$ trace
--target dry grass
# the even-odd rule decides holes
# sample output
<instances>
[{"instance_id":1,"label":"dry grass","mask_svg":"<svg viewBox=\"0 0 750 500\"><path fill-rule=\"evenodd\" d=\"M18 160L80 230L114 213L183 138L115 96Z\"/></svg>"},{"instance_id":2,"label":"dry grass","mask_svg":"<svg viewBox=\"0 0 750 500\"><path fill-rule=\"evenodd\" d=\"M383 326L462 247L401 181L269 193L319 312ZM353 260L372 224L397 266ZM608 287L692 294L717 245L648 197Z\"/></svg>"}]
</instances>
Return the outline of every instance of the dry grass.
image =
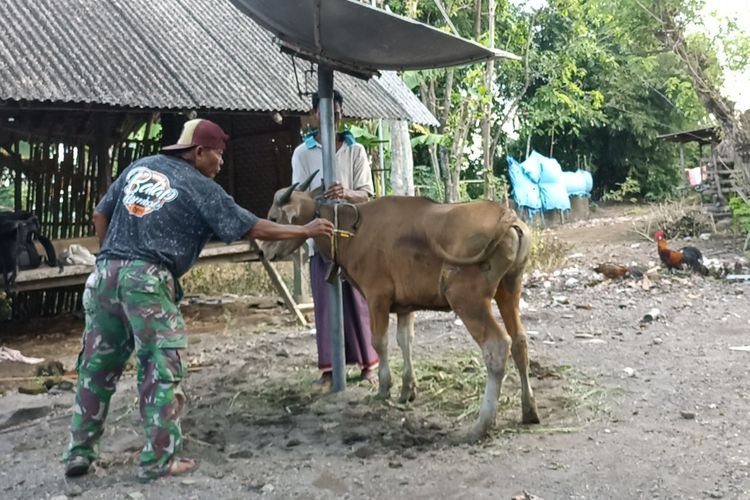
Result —
<instances>
[{"instance_id":1,"label":"dry grass","mask_svg":"<svg viewBox=\"0 0 750 500\"><path fill-rule=\"evenodd\" d=\"M666 233L668 239L679 239L687 236L696 237L703 233L716 233L716 225L712 215L704 212L702 206L687 200L657 204L652 207L650 216L646 220L634 225L634 231L647 239L652 240L655 231L661 229Z\"/></svg>"},{"instance_id":2,"label":"dry grass","mask_svg":"<svg viewBox=\"0 0 750 500\"><path fill-rule=\"evenodd\" d=\"M527 269L532 270L549 271L563 267L572 246L547 231L537 229L533 229L532 238L532 244L530 260Z\"/></svg>"},{"instance_id":3,"label":"dry grass","mask_svg":"<svg viewBox=\"0 0 750 500\"><path fill-rule=\"evenodd\" d=\"M235 263L199 265L192 268L181 280L185 294L190 295L198 294L213 295L231 294L260 296L265 295L275 295L276 291L261 263L255 262L253 263ZM291 289L293 278L292 262L280 262L273 264L284 280Z\"/></svg>"}]
</instances>

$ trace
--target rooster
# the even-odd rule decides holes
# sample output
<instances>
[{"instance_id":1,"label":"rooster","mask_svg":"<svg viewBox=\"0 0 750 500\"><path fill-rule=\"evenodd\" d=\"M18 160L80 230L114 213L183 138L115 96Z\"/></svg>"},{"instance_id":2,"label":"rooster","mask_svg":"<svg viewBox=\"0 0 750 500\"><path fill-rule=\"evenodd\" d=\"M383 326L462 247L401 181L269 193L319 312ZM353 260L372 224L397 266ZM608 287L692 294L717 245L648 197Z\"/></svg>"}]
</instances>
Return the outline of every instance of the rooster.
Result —
<instances>
[{"instance_id":1,"label":"rooster","mask_svg":"<svg viewBox=\"0 0 750 500\"><path fill-rule=\"evenodd\" d=\"M669 269L682 269L687 267L704 276L708 274L708 270L703 264L703 259L702 254L698 248L690 246L684 247L678 251L669 249L664 231L659 230L655 234L655 238L657 242L658 253L663 264Z\"/></svg>"}]
</instances>

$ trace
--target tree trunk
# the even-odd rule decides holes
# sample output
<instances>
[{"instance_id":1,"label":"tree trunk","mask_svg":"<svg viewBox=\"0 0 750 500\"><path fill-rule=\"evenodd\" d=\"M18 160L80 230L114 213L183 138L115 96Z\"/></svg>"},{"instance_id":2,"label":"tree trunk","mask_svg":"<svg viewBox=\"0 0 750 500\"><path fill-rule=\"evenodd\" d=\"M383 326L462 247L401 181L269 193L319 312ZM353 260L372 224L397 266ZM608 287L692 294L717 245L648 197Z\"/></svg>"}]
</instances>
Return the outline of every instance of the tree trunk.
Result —
<instances>
[{"instance_id":1,"label":"tree trunk","mask_svg":"<svg viewBox=\"0 0 750 500\"><path fill-rule=\"evenodd\" d=\"M391 172L391 178L392 190L394 195L403 195L414 196L413 169L413 157L409 134L408 126L405 121L390 121L391 139L391 157L392 161Z\"/></svg>"},{"instance_id":2,"label":"tree trunk","mask_svg":"<svg viewBox=\"0 0 750 500\"><path fill-rule=\"evenodd\" d=\"M705 72L706 65L699 56L689 50L682 30L675 19L678 13L672 12L666 12L660 17L664 27L657 35L668 49L672 50L683 62L693 82L696 92L703 102L708 112L714 115L719 122L724 136L722 143L718 149L733 157L735 174L732 178L736 193L747 202L750 197L750 113L746 112L743 116L737 116L733 103L722 96L720 91Z\"/></svg>"},{"instance_id":3,"label":"tree trunk","mask_svg":"<svg viewBox=\"0 0 750 500\"><path fill-rule=\"evenodd\" d=\"M494 92L494 59L489 59L486 64L485 84L488 95L484 103L484 114L482 122L482 132L483 137L482 142L484 165L484 195L485 199L492 200L496 199L495 186L493 152L491 133L491 124L492 104ZM495 0L488 0L488 25L489 29L488 48L494 48L495 26Z\"/></svg>"}]
</instances>

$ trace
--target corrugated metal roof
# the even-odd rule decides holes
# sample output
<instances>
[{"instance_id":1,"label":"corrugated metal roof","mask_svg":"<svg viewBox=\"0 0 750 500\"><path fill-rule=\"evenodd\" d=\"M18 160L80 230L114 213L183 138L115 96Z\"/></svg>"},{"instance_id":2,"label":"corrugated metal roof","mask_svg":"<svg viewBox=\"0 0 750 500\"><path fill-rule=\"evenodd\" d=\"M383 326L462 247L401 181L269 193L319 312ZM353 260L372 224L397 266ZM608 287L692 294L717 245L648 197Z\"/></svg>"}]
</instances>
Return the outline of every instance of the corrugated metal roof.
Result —
<instances>
[{"instance_id":1,"label":"corrugated metal roof","mask_svg":"<svg viewBox=\"0 0 750 500\"><path fill-rule=\"evenodd\" d=\"M19 101L98 104L149 109L195 109L204 110L305 112L310 108L309 98L298 97L291 56L282 53L270 34L226 0L2 0L0 51L0 100ZM334 85L345 95L345 115L363 118L406 119L413 122L436 125L438 121L405 86L395 73L384 72L382 76L365 81L337 72ZM303 85L303 71L310 63L298 60L297 75ZM318 86L315 80L307 88Z\"/></svg>"}]
</instances>

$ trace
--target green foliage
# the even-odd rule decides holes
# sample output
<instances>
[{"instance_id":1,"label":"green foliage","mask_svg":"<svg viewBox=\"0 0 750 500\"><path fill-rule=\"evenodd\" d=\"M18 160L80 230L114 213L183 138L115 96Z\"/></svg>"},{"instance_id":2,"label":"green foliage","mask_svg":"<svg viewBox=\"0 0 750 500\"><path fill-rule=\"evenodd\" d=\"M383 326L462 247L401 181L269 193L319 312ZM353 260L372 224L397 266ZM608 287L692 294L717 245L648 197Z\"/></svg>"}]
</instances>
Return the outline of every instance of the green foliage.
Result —
<instances>
[{"instance_id":1,"label":"green foliage","mask_svg":"<svg viewBox=\"0 0 750 500\"><path fill-rule=\"evenodd\" d=\"M641 188L640 184L635 178L628 176L624 182L618 184L619 188L617 189L605 192L601 197L603 201L621 201L628 200L635 203L637 201L633 196L641 192Z\"/></svg>"},{"instance_id":2,"label":"green foliage","mask_svg":"<svg viewBox=\"0 0 750 500\"><path fill-rule=\"evenodd\" d=\"M446 146L449 138L446 134L439 134L428 132L420 134L412 137L411 140L412 147L426 146L433 145L441 145Z\"/></svg>"},{"instance_id":3,"label":"green foliage","mask_svg":"<svg viewBox=\"0 0 750 500\"><path fill-rule=\"evenodd\" d=\"M683 62L665 46L661 18L673 18L686 31L689 50L709 76L710 84L720 86L724 65L733 70L750 65L750 37L739 29L735 20L723 20L715 32L703 28L704 0L550 0L536 11L509 3L498 2L495 46L523 56L529 62L497 61L493 86L486 85L483 64L452 69L453 83L450 95L447 90L448 70L440 69L404 73L406 84L418 93L442 122L441 130L416 136L412 142L420 163L430 163L427 147L449 148L456 142L461 104L470 104L469 142L466 149L447 159L452 169L460 167L462 181L482 179L481 159L469 151L472 135L478 135L485 104L490 104L492 135L499 137L498 157L510 154L523 160L529 142L531 148L556 157L567 171L581 167L582 159L594 176L595 195L608 191L611 197L632 186L627 178L637 181L640 190L624 196L660 200L671 198L681 179L678 147L656 139L659 135L712 125ZM475 0L456 0L446 3L450 18L461 36L487 43L486 11L482 13L481 33L474 35ZM394 11L446 30L450 29L434 3L411 0L391 0L388 6ZM519 112L514 122L519 138L508 138L500 130L504 114L518 98ZM686 166L694 166L701 155L695 146L686 146ZM471 198L481 185L470 184L466 190ZM434 176L435 168L424 170L425 176Z\"/></svg>"},{"instance_id":4,"label":"green foliage","mask_svg":"<svg viewBox=\"0 0 750 500\"><path fill-rule=\"evenodd\" d=\"M553 147L554 155L566 169L579 168L582 156L586 158L595 180L595 191L619 193L628 176L638 181L641 191L627 194L653 199L664 199L671 196L680 179L678 148L655 138L661 134L708 125L706 112L681 61L673 53L666 51L658 36L660 24L655 16L678 11L683 22L699 20L696 15L701 3L682 0L555 0L540 12L540 26L532 49L538 77L530 90L530 99L523 104L526 111L525 131L519 141L510 148L511 153L523 155L529 135L532 147L544 153ZM704 56L701 60L718 74L716 55L699 35L690 41ZM687 161L697 161L698 150L690 149Z\"/></svg>"},{"instance_id":5,"label":"green foliage","mask_svg":"<svg viewBox=\"0 0 750 500\"><path fill-rule=\"evenodd\" d=\"M354 123L346 123L339 127L339 131L343 131L345 130L350 132L358 143L362 145L368 150L374 147L377 147L379 143L387 144L388 140L379 140L378 136L368 129L368 123L364 122L358 122ZM369 124L370 127L374 127L376 129L377 125Z\"/></svg>"},{"instance_id":6,"label":"green foliage","mask_svg":"<svg viewBox=\"0 0 750 500\"><path fill-rule=\"evenodd\" d=\"M11 178L10 171L6 168L0 169L0 210L14 210L15 200L14 194L15 190L14 185Z\"/></svg>"},{"instance_id":7,"label":"green foliage","mask_svg":"<svg viewBox=\"0 0 750 500\"><path fill-rule=\"evenodd\" d=\"M746 233L750 231L750 203L745 202L741 197L735 196L730 199L728 205L732 215L732 219L735 225L740 228L741 231Z\"/></svg>"},{"instance_id":8,"label":"green foliage","mask_svg":"<svg viewBox=\"0 0 750 500\"><path fill-rule=\"evenodd\" d=\"M4 292L0 292L0 322L7 321L12 319L12 303L10 298Z\"/></svg>"},{"instance_id":9,"label":"green foliage","mask_svg":"<svg viewBox=\"0 0 750 500\"><path fill-rule=\"evenodd\" d=\"M142 126L136 131L130 134L128 138L130 140L139 141L143 141L147 139L154 140L161 139L162 135L162 125L158 122L149 124L144 122ZM148 137L146 137L147 127L148 129Z\"/></svg>"},{"instance_id":10,"label":"green foliage","mask_svg":"<svg viewBox=\"0 0 750 500\"><path fill-rule=\"evenodd\" d=\"M442 201L444 197L443 185L440 181L440 179L436 179L432 173L432 168L427 165L414 165L413 175L415 188L418 188L418 194L436 201Z\"/></svg>"}]
</instances>

